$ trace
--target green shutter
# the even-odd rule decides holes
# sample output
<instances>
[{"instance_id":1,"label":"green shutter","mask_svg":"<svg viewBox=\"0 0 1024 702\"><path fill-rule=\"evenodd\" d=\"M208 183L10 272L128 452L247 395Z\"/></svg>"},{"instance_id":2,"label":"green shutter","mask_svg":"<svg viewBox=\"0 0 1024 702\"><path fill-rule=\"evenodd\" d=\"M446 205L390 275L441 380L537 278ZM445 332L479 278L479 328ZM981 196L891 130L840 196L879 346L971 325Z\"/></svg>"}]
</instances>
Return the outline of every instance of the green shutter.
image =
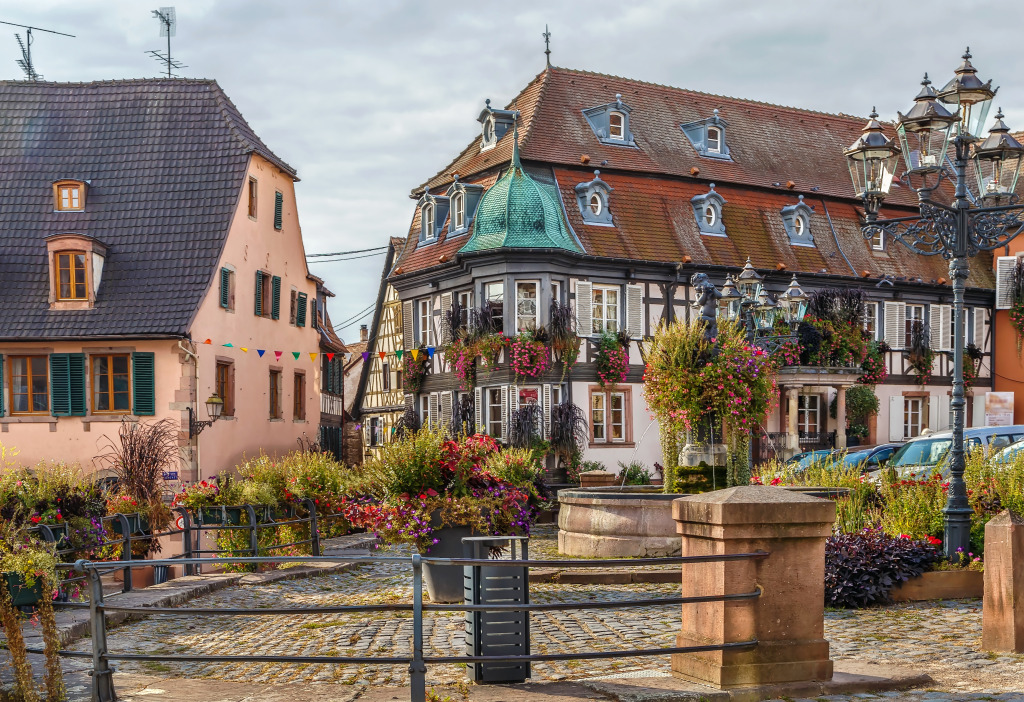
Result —
<instances>
[{"instance_id":1,"label":"green shutter","mask_svg":"<svg viewBox=\"0 0 1024 702\"><path fill-rule=\"evenodd\" d=\"M255 294L255 316L263 316L262 304L263 284L263 275L262 271L256 271Z\"/></svg>"},{"instance_id":2,"label":"green shutter","mask_svg":"<svg viewBox=\"0 0 1024 702\"><path fill-rule=\"evenodd\" d=\"M71 416L70 364L69 354L63 353L57 354L51 354L49 358L50 374L51 415L55 416Z\"/></svg>"},{"instance_id":3,"label":"green shutter","mask_svg":"<svg viewBox=\"0 0 1024 702\"><path fill-rule=\"evenodd\" d=\"M85 416L87 412L86 383L86 359L84 353L73 353L68 355L70 414L74 416Z\"/></svg>"},{"instance_id":4,"label":"green shutter","mask_svg":"<svg viewBox=\"0 0 1024 702\"><path fill-rule=\"evenodd\" d=\"M272 276L272 309L271 316L273 320L278 320L280 316L280 300L281 278L277 276Z\"/></svg>"},{"instance_id":5,"label":"green shutter","mask_svg":"<svg viewBox=\"0 0 1024 702\"><path fill-rule=\"evenodd\" d=\"M155 354L151 352L133 352L132 357L133 381L133 414L138 416L155 415Z\"/></svg>"},{"instance_id":6,"label":"green shutter","mask_svg":"<svg viewBox=\"0 0 1024 702\"><path fill-rule=\"evenodd\" d=\"M281 230L283 225L283 194L280 192L275 192L275 203L274 226L275 230Z\"/></svg>"},{"instance_id":7,"label":"green shutter","mask_svg":"<svg viewBox=\"0 0 1024 702\"><path fill-rule=\"evenodd\" d=\"M4 416L4 412L3 373L4 367L3 360L3 356L4 355L0 354L0 417Z\"/></svg>"},{"instance_id":8,"label":"green shutter","mask_svg":"<svg viewBox=\"0 0 1024 702\"><path fill-rule=\"evenodd\" d=\"M229 309L230 289L230 283L231 271L226 268L222 268L220 272L220 306L225 309Z\"/></svg>"},{"instance_id":9,"label":"green shutter","mask_svg":"<svg viewBox=\"0 0 1024 702\"><path fill-rule=\"evenodd\" d=\"M296 325L300 327L305 326L307 309L307 295L304 293L298 293L297 298Z\"/></svg>"}]
</instances>

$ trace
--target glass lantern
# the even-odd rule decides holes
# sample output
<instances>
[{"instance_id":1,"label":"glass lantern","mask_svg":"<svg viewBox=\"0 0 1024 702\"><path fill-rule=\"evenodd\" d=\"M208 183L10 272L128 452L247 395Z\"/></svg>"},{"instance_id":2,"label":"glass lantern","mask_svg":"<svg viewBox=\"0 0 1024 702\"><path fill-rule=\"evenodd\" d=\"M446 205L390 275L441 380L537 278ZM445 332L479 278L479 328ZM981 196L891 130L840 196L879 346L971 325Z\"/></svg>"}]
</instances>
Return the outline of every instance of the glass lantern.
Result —
<instances>
[{"instance_id":1,"label":"glass lantern","mask_svg":"<svg viewBox=\"0 0 1024 702\"><path fill-rule=\"evenodd\" d=\"M762 286L753 308L753 315L755 324L757 329L762 331L771 330L774 326L780 308L778 304L773 300L768 292Z\"/></svg>"},{"instance_id":2,"label":"glass lantern","mask_svg":"<svg viewBox=\"0 0 1024 702\"><path fill-rule=\"evenodd\" d=\"M985 140L975 146L973 157L980 195L988 206L1008 204L1014 193L1024 153L1024 148L1010 133L1009 129L1002 120L1003 114L1000 108L995 117L996 121Z\"/></svg>"},{"instance_id":3,"label":"glass lantern","mask_svg":"<svg viewBox=\"0 0 1024 702\"><path fill-rule=\"evenodd\" d=\"M736 286L739 293L745 301L754 302L758 299L762 286L763 276L757 273L753 266L750 258L748 257L744 266L736 280Z\"/></svg>"},{"instance_id":4,"label":"glass lantern","mask_svg":"<svg viewBox=\"0 0 1024 702\"><path fill-rule=\"evenodd\" d=\"M720 297L718 300L719 316L731 322L736 321L740 314L742 296L738 293L731 276L727 275L725 283L720 292Z\"/></svg>"},{"instance_id":5,"label":"glass lantern","mask_svg":"<svg viewBox=\"0 0 1024 702\"><path fill-rule=\"evenodd\" d=\"M976 75L977 71L970 62L971 55L968 47L962 56L963 62L955 72L955 76L936 94L941 101L959 113L960 120L957 127L960 133L977 140L981 136L992 101L998 89L993 89L990 81L983 83Z\"/></svg>"},{"instance_id":6,"label":"glass lantern","mask_svg":"<svg viewBox=\"0 0 1024 702\"><path fill-rule=\"evenodd\" d=\"M938 179L929 177L942 170L945 162L950 132L959 117L949 112L938 100L936 92L931 87L931 83L925 73L921 91L915 99L915 104L905 116L898 112L897 131L907 172L920 183L922 187L934 187Z\"/></svg>"},{"instance_id":7,"label":"glass lantern","mask_svg":"<svg viewBox=\"0 0 1024 702\"><path fill-rule=\"evenodd\" d=\"M213 394L205 403L208 414L212 420L216 421L221 415L223 410L224 404L223 400L216 394Z\"/></svg>"},{"instance_id":8,"label":"glass lantern","mask_svg":"<svg viewBox=\"0 0 1024 702\"><path fill-rule=\"evenodd\" d=\"M787 290L779 297L779 304L782 309L782 313L785 320L791 329L796 327L803 319L806 313L808 302L808 296L802 289L799 284L795 274Z\"/></svg>"},{"instance_id":9,"label":"glass lantern","mask_svg":"<svg viewBox=\"0 0 1024 702\"><path fill-rule=\"evenodd\" d=\"M883 133L882 126L877 120L878 115L873 107L868 123L862 130L862 134L844 153L847 157L852 181L856 197L864 201L869 211L876 212L881 202L888 194L892 184L896 163L900 152L899 147Z\"/></svg>"}]
</instances>

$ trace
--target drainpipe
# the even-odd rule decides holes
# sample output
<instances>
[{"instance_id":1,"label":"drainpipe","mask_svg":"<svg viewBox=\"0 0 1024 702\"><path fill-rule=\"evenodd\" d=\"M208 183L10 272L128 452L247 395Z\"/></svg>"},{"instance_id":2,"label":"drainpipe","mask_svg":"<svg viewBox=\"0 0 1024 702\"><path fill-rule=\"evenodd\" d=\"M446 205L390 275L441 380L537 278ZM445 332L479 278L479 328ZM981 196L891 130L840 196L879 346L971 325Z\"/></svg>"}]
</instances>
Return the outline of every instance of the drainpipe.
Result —
<instances>
[{"instance_id":1,"label":"drainpipe","mask_svg":"<svg viewBox=\"0 0 1024 702\"><path fill-rule=\"evenodd\" d=\"M194 384L190 399L190 403L193 408L193 416L197 411L198 373L198 356L195 352L183 345L184 340L179 340L177 348L193 359L193 364L194 372L193 376ZM199 436L195 437L194 453L196 474L196 483L202 479L201 473L199 446ZM189 442L191 449L192 440L190 437ZM191 433L190 427L188 432Z\"/></svg>"}]
</instances>

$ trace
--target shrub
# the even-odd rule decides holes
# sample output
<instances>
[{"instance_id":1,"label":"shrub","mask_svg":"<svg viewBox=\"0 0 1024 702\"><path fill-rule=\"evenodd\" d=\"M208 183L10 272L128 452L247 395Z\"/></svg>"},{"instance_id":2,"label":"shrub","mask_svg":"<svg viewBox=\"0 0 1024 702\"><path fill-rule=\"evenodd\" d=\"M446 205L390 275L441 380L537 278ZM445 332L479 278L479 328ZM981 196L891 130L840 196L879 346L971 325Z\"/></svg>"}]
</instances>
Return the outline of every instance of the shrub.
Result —
<instances>
[{"instance_id":1,"label":"shrub","mask_svg":"<svg viewBox=\"0 0 1024 702\"><path fill-rule=\"evenodd\" d=\"M652 475L643 463L638 461L632 461L627 464L621 461L618 464L621 470L619 476L621 484L626 485L651 485Z\"/></svg>"},{"instance_id":2,"label":"shrub","mask_svg":"<svg viewBox=\"0 0 1024 702\"><path fill-rule=\"evenodd\" d=\"M933 545L907 538L891 537L876 529L866 529L858 533L833 535L826 541L825 562L825 598L827 606L849 608L856 608L889 602L891 588L930 569L941 558Z\"/></svg>"}]
</instances>

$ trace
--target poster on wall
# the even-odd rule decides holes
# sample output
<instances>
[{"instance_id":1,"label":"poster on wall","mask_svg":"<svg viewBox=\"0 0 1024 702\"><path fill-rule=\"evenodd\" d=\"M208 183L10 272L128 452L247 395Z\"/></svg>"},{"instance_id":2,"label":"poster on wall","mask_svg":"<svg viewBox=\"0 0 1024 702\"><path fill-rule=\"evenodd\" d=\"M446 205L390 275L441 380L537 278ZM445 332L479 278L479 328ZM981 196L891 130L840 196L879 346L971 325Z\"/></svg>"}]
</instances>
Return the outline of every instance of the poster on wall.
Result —
<instances>
[{"instance_id":1,"label":"poster on wall","mask_svg":"<svg viewBox=\"0 0 1024 702\"><path fill-rule=\"evenodd\" d=\"M1013 424L1014 408L1014 392L987 392L985 398L985 424L988 426L1007 426Z\"/></svg>"},{"instance_id":2,"label":"poster on wall","mask_svg":"<svg viewBox=\"0 0 1024 702\"><path fill-rule=\"evenodd\" d=\"M539 404L539 389L535 387L524 387L519 390L519 405L534 404Z\"/></svg>"}]
</instances>

